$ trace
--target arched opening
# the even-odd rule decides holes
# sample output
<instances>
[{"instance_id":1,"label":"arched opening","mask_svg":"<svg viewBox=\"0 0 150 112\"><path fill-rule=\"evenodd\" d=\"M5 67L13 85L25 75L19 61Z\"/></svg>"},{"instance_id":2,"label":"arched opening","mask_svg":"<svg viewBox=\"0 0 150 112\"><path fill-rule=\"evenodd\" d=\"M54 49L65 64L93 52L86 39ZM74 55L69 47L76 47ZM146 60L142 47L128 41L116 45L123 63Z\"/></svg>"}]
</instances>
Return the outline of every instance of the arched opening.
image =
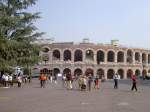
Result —
<instances>
[{"instance_id":1,"label":"arched opening","mask_svg":"<svg viewBox=\"0 0 150 112\"><path fill-rule=\"evenodd\" d=\"M121 79L125 78L124 77L124 70L123 69L119 69L118 71L118 75L119 74Z\"/></svg>"},{"instance_id":2,"label":"arched opening","mask_svg":"<svg viewBox=\"0 0 150 112\"><path fill-rule=\"evenodd\" d=\"M91 76L89 75L93 76L94 74L94 73L93 69L89 68L87 70L86 68L85 75L87 76Z\"/></svg>"},{"instance_id":3,"label":"arched opening","mask_svg":"<svg viewBox=\"0 0 150 112\"><path fill-rule=\"evenodd\" d=\"M117 62L124 62L124 53L121 51L119 51L117 55Z\"/></svg>"},{"instance_id":4,"label":"arched opening","mask_svg":"<svg viewBox=\"0 0 150 112\"><path fill-rule=\"evenodd\" d=\"M57 68L54 68L53 70L53 74L56 78L60 72L61 71Z\"/></svg>"},{"instance_id":5,"label":"arched opening","mask_svg":"<svg viewBox=\"0 0 150 112\"><path fill-rule=\"evenodd\" d=\"M64 61L71 61L71 51L69 50L65 50L64 53Z\"/></svg>"},{"instance_id":6,"label":"arched opening","mask_svg":"<svg viewBox=\"0 0 150 112\"><path fill-rule=\"evenodd\" d=\"M97 52L97 64L100 64L100 62L104 62L104 52L100 50Z\"/></svg>"},{"instance_id":7,"label":"arched opening","mask_svg":"<svg viewBox=\"0 0 150 112\"><path fill-rule=\"evenodd\" d=\"M104 78L104 70L102 69L98 69L97 72L98 77L101 79L103 76Z\"/></svg>"},{"instance_id":8,"label":"arched opening","mask_svg":"<svg viewBox=\"0 0 150 112\"><path fill-rule=\"evenodd\" d=\"M45 53L48 53L49 52L49 48L45 47L43 49L42 47L42 51Z\"/></svg>"},{"instance_id":9,"label":"arched opening","mask_svg":"<svg viewBox=\"0 0 150 112\"><path fill-rule=\"evenodd\" d=\"M88 60L93 61L94 59L94 54L92 50L86 50L86 60Z\"/></svg>"},{"instance_id":10,"label":"arched opening","mask_svg":"<svg viewBox=\"0 0 150 112\"><path fill-rule=\"evenodd\" d=\"M136 62L140 62L140 53L136 52L135 55L135 60Z\"/></svg>"},{"instance_id":11,"label":"arched opening","mask_svg":"<svg viewBox=\"0 0 150 112\"><path fill-rule=\"evenodd\" d=\"M150 64L150 54L148 54L148 64Z\"/></svg>"},{"instance_id":12,"label":"arched opening","mask_svg":"<svg viewBox=\"0 0 150 112\"><path fill-rule=\"evenodd\" d=\"M53 60L60 60L60 51L58 50L54 50L53 53Z\"/></svg>"},{"instance_id":13,"label":"arched opening","mask_svg":"<svg viewBox=\"0 0 150 112\"><path fill-rule=\"evenodd\" d=\"M69 68L65 68L63 71L63 75L64 73L65 75L71 73L71 70Z\"/></svg>"},{"instance_id":14,"label":"arched opening","mask_svg":"<svg viewBox=\"0 0 150 112\"><path fill-rule=\"evenodd\" d=\"M136 76L140 76L141 73L139 69L136 69L135 74Z\"/></svg>"},{"instance_id":15,"label":"arched opening","mask_svg":"<svg viewBox=\"0 0 150 112\"><path fill-rule=\"evenodd\" d=\"M107 61L110 62L114 62L115 56L115 55L113 51L109 51L107 55Z\"/></svg>"},{"instance_id":16,"label":"arched opening","mask_svg":"<svg viewBox=\"0 0 150 112\"><path fill-rule=\"evenodd\" d=\"M83 54L81 50L76 50L74 54L74 62L83 61Z\"/></svg>"},{"instance_id":17,"label":"arched opening","mask_svg":"<svg viewBox=\"0 0 150 112\"><path fill-rule=\"evenodd\" d=\"M74 70L74 76L77 77L81 75L82 75L82 70L78 68Z\"/></svg>"},{"instance_id":18,"label":"arched opening","mask_svg":"<svg viewBox=\"0 0 150 112\"><path fill-rule=\"evenodd\" d=\"M146 54L144 52L142 55L142 63L146 63Z\"/></svg>"},{"instance_id":19,"label":"arched opening","mask_svg":"<svg viewBox=\"0 0 150 112\"><path fill-rule=\"evenodd\" d=\"M142 76L147 76L147 71L144 69L142 72Z\"/></svg>"},{"instance_id":20,"label":"arched opening","mask_svg":"<svg viewBox=\"0 0 150 112\"><path fill-rule=\"evenodd\" d=\"M127 74L127 78L131 78L132 74L133 76L133 71L130 69L128 69Z\"/></svg>"},{"instance_id":21,"label":"arched opening","mask_svg":"<svg viewBox=\"0 0 150 112\"><path fill-rule=\"evenodd\" d=\"M133 61L133 54L131 50L128 50L127 53L127 63L132 63Z\"/></svg>"},{"instance_id":22,"label":"arched opening","mask_svg":"<svg viewBox=\"0 0 150 112\"><path fill-rule=\"evenodd\" d=\"M107 72L107 78L109 79L113 79L113 77L115 73L113 69L109 69Z\"/></svg>"}]
</instances>

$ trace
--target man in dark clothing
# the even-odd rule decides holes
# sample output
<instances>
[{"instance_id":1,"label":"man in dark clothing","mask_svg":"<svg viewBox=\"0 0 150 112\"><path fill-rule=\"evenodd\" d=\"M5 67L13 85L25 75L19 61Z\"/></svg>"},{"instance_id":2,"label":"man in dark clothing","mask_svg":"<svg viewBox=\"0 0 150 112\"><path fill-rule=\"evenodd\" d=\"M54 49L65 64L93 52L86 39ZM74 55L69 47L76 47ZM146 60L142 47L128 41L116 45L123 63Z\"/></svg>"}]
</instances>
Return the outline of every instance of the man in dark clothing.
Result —
<instances>
[{"instance_id":1,"label":"man in dark clothing","mask_svg":"<svg viewBox=\"0 0 150 112\"><path fill-rule=\"evenodd\" d=\"M118 89L118 82L119 76L120 75L116 74L114 76L114 81L115 85L114 83L114 89Z\"/></svg>"},{"instance_id":2,"label":"man in dark clothing","mask_svg":"<svg viewBox=\"0 0 150 112\"><path fill-rule=\"evenodd\" d=\"M131 77L132 83L132 87L131 89L133 92L134 88L137 92L137 85L136 87L137 81L136 75L132 75Z\"/></svg>"},{"instance_id":3,"label":"man in dark clothing","mask_svg":"<svg viewBox=\"0 0 150 112\"><path fill-rule=\"evenodd\" d=\"M71 73L69 72L70 73L66 74L67 88L68 89L72 89L72 85L73 81Z\"/></svg>"}]
</instances>

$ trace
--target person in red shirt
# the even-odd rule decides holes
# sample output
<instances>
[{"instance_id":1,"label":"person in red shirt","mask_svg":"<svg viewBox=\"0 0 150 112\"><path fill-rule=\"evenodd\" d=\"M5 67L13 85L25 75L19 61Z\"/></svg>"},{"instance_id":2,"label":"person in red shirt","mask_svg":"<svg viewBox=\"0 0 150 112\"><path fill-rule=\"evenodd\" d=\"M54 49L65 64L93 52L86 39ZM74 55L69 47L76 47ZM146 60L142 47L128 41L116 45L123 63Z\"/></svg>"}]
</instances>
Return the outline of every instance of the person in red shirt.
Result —
<instances>
[{"instance_id":1,"label":"person in red shirt","mask_svg":"<svg viewBox=\"0 0 150 112\"><path fill-rule=\"evenodd\" d=\"M132 87L131 89L133 92L134 88L137 92L137 85L136 87L137 82L137 78L136 75L132 75L131 77L132 83Z\"/></svg>"},{"instance_id":2,"label":"person in red shirt","mask_svg":"<svg viewBox=\"0 0 150 112\"><path fill-rule=\"evenodd\" d=\"M39 78L41 86L41 89L43 87L44 89L45 85L46 77L44 74L41 74Z\"/></svg>"}]
</instances>

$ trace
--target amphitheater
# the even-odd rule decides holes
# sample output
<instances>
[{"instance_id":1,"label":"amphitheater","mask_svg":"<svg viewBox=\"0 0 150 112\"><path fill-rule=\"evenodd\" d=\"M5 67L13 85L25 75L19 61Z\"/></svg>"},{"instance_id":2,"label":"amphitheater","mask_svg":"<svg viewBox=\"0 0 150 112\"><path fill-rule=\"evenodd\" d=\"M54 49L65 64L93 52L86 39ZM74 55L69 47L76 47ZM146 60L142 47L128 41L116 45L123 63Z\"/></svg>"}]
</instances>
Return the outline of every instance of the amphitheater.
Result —
<instances>
[{"instance_id":1,"label":"amphitheater","mask_svg":"<svg viewBox=\"0 0 150 112\"><path fill-rule=\"evenodd\" d=\"M68 74L66 73L71 72L72 75L77 76L82 75L80 74L87 75L92 74L92 75L101 77L103 76L107 79L112 79L114 74L117 73L121 76L121 79L125 79L130 78L131 74L135 74L139 76L144 76L149 75L150 71L150 50L140 48L128 47L123 46L118 44L119 43L115 40L111 40L111 44L100 44L90 43L88 39L84 39L81 43L67 42L57 42L59 43L45 41L45 43L40 42L41 47L42 45L42 49L40 52L40 57L41 55L43 61L38 65L39 67L38 71L42 71L48 74L50 73L51 74L55 75L59 73L63 73Z\"/></svg>"}]
</instances>

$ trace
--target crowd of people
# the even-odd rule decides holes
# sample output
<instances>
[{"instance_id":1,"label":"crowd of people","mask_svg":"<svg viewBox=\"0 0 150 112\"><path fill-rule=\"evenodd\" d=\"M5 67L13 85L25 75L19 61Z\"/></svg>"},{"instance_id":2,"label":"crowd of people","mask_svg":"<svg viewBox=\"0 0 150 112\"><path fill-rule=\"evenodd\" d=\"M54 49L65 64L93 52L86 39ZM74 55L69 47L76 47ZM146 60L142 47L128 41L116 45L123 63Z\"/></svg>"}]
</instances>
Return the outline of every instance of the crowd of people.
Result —
<instances>
[{"instance_id":1,"label":"crowd of people","mask_svg":"<svg viewBox=\"0 0 150 112\"><path fill-rule=\"evenodd\" d=\"M9 87L13 87L16 83L20 89L20 86L21 88L22 83L26 83L29 82L30 83L31 78L29 76L20 74L21 73L15 74L11 74L6 73L2 74L0 78L0 82L1 86L8 88Z\"/></svg>"},{"instance_id":2,"label":"crowd of people","mask_svg":"<svg viewBox=\"0 0 150 112\"><path fill-rule=\"evenodd\" d=\"M73 84L74 82L78 82L78 86L79 90L88 90L90 91L92 87L93 84L95 89L99 89L101 80L99 79L101 78L95 77L91 74L87 75L89 76L84 75L76 76L76 77L72 75L71 75L70 71L68 74L62 74L61 77L62 79L62 83L63 87L64 87L69 90L73 89ZM44 88L46 83L48 80L52 83L53 81L56 85L57 83L57 75L51 76L53 75L49 75L42 73L41 73L39 78L40 82L41 89L42 88Z\"/></svg>"},{"instance_id":3,"label":"crowd of people","mask_svg":"<svg viewBox=\"0 0 150 112\"><path fill-rule=\"evenodd\" d=\"M95 89L100 89L101 82L104 82L105 81L105 77L103 76L100 78L99 76L95 76L91 74L85 75L78 75L80 76L75 75L71 75L70 71L68 74L63 74L61 75L62 81L63 88L64 86L67 90L71 90L75 87L73 87L74 83L73 85L74 82L78 83L78 89L82 91L89 90L87 91L91 91L93 87ZM45 84L47 80L50 80L51 83L54 82L57 84L57 75L51 76L53 75L47 75L43 73L42 72L39 78L41 86L43 89L45 86ZM137 79L136 75L131 75L132 87L131 89L133 92L134 88L137 92ZM117 74L113 75L114 85L114 89L118 89L118 80L120 79L120 75L116 73Z\"/></svg>"},{"instance_id":4,"label":"crowd of people","mask_svg":"<svg viewBox=\"0 0 150 112\"><path fill-rule=\"evenodd\" d=\"M101 82L103 82L105 81L105 77L103 76L100 78L99 76L95 76L91 74L85 75L72 75L69 71L69 73L60 75L62 79L62 84L67 90L71 90L75 87L73 87L73 83L76 82L78 83L78 89L82 91L89 90L87 91L91 91L93 87L95 89L100 89ZM26 83L31 81L31 77L26 75L16 74L10 74L4 73L6 74L1 75L0 80L0 84L4 86L5 87L13 87L15 83L16 84L17 84L19 88L21 87L22 83ZM57 84L57 74L53 75L49 75L42 73L41 73L39 77L40 83L41 88L45 88L45 85L47 81L50 81L51 83L55 82L53 83ZM137 91L137 79L136 75L133 75L132 73L131 77L132 85L131 89L132 91L135 90ZM118 89L118 80L120 79L120 75L116 73L116 74L113 75L114 85L114 89Z\"/></svg>"}]
</instances>

